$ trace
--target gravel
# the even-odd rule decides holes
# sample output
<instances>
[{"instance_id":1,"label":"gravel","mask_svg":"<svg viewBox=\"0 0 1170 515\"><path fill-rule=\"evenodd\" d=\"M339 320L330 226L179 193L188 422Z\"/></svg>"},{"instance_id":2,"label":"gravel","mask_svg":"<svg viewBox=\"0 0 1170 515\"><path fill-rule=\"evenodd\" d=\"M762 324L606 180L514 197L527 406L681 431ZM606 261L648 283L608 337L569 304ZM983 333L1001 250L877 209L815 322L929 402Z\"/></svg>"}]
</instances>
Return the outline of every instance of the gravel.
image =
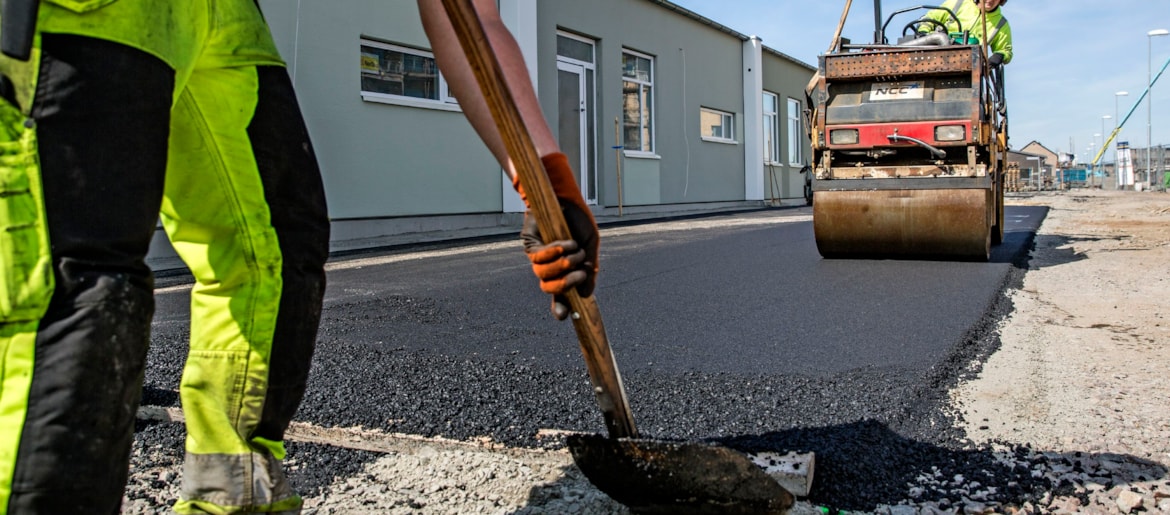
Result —
<instances>
[{"instance_id":1,"label":"gravel","mask_svg":"<svg viewBox=\"0 0 1170 515\"><path fill-rule=\"evenodd\" d=\"M1014 198L1011 203L1052 206L1029 261L1022 258L1008 276L1002 294L944 364L922 376L894 368L869 369L833 379L693 373L676 375L645 373L626 378L627 388L656 395L639 401L678 406L640 421L656 437L693 438L698 433L740 450L783 449L817 453L814 488L793 512L846 511L854 513L1099 513L1170 512L1170 433L1165 406L1170 405L1170 349L1165 318L1170 256L1170 195L1150 193L1079 191ZM497 364L511 378L504 386L458 397L418 397L415 392L466 391L456 385L478 384L474 366L448 378L402 371L461 370L458 363L436 363L444 357L385 348L348 347L343 335L324 336L319 358L374 351L396 378L417 377L417 384L391 383L378 401L348 395L346 363L330 363L331 376L313 378L339 388L310 390L304 427L290 433L289 478L306 499L306 513L626 513L580 475L563 447L563 434L545 431L540 414L502 411L500 420L482 427L459 420L385 420L371 405L389 400L407 408L438 400L448 403L515 405L508 396L540 395L566 412L581 414L567 430L596 431L594 408L579 371L536 372L515 356ZM123 513L164 513L177 496L183 425L143 419L138 428ZM759 432L759 415L787 416L817 401L829 407L783 431ZM174 387L154 383L144 394L144 405L175 406ZM184 331L156 324L156 344L183 346ZM670 396L685 387L710 416L687 417L693 406ZM368 412L360 427L340 431L335 424ZM156 364L176 378L180 364L172 360ZM735 399L720 398L734 384Z\"/></svg>"}]
</instances>

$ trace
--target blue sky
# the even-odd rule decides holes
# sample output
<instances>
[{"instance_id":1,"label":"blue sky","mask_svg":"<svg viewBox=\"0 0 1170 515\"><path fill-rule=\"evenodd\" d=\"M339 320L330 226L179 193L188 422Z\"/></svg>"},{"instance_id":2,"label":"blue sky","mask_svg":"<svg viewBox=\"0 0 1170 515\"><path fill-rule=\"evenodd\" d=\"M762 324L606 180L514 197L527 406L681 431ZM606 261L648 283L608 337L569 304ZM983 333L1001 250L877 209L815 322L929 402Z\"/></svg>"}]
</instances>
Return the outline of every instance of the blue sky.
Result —
<instances>
[{"instance_id":1,"label":"blue sky","mask_svg":"<svg viewBox=\"0 0 1170 515\"><path fill-rule=\"evenodd\" d=\"M1114 119L1102 120L1103 115L1115 116L1115 100L1122 119L1147 86L1148 45L1152 46L1153 75L1170 57L1170 36L1148 38L1147 32L1154 29L1170 29L1170 0L1113 0L1109 2L1084 0L1011 0L1003 9L1012 26L1015 59L1007 67L1010 145L1017 150L1035 139L1053 151L1068 152L1073 145L1080 160L1084 160L1091 141L1097 139L1094 150L1100 145L1103 121L1106 134L1113 130ZM845 4L845 0L671 0L677 4L739 32L760 37L770 47L815 66L818 54L827 49ZM1170 143L1170 68L1153 88L1152 144ZM873 34L873 0L854 0L842 35L856 42L871 42ZM1146 146L1147 107L1144 101L1124 125L1119 139L1140 147ZM920 1L884 0L883 13L887 16L898 9L926 4L939 5L941 0ZM914 14L903 14L890 25L888 37L893 40ZM1115 97L1117 91L1127 91L1129 96ZM1110 151L1103 160L1113 159Z\"/></svg>"}]
</instances>

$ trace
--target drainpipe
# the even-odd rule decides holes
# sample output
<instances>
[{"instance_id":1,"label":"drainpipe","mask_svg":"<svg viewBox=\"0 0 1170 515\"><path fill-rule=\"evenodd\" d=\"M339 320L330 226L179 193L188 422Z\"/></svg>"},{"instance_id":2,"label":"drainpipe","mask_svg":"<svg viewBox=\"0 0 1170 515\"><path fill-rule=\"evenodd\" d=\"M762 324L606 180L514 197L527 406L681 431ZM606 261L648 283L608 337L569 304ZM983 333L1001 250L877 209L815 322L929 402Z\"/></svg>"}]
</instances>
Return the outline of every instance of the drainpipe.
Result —
<instances>
[{"instance_id":1,"label":"drainpipe","mask_svg":"<svg viewBox=\"0 0 1170 515\"><path fill-rule=\"evenodd\" d=\"M744 132L743 137L745 189L745 201L764 201L763 126L762 116L763 112L762 99L763 86L762 67L762 39L752 35L743 44L743 124Z\"/></svg>"},{"instance_id":2,"label":"drainpipe","mask_svg":"<svg viewBox=\"0 0 1170 515\"><path fill-rule=\"evenodd\" d=\"M537 0L500 0L498 5L502 21L512 34L519 46L533 83L534 90L539 98L540 94L538 79L538 49L539 45L537 12L538 6ZM501 193L504 213L523 213L527 208L513 188L511 182L501 169Z\"/></svg>"}]
</instances>

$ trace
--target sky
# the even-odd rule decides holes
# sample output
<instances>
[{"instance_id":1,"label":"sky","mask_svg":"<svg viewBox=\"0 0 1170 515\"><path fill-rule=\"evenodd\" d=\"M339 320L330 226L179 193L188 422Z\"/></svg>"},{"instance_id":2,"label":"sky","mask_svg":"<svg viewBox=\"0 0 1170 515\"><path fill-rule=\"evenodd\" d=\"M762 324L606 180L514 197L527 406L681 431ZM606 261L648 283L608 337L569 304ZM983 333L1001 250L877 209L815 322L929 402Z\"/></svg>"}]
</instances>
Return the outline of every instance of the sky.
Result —
<instances>
[{"instance_id":1,"label":"sky","mask_svg":"<svg viewBox=\"0 0 1170 515\"><path fill-rule=\"evenodd\" d=\"M1148 37L1149 30L1170 29L1170 0L1012 0L1001 8L1012 26L1014 59L1006 68L1010 147L1017 150L1036 140L1054 152L1076 152L1079 162L1091 159L1101 144L1103 126L1106 137L1113 131L1116 119L1124 119L1146 88L1151 66L1154 77L1170 57L1170 36ZM765 45L816 67L818 55L828 49L846 0L672 0L672 2L743 34L759 36ZM1170 67L1152 89L1152 145L1170 144ZM874 29L873 0L854 0L842 36L857 42L872 42ZM1147 104L1144 100L1125 123L1118 139L1138 148L1147 146ZM943 1L883 0L882 12L887 17L897 10L926 4L939 6ZM886 39L895 40L904 26L925 10L899 15L889 26ZM1101 160L1112 162L1112 151ZM1115 96L1120 91L1128 92L1128 96Z\"/></svg>"}]
</instances>

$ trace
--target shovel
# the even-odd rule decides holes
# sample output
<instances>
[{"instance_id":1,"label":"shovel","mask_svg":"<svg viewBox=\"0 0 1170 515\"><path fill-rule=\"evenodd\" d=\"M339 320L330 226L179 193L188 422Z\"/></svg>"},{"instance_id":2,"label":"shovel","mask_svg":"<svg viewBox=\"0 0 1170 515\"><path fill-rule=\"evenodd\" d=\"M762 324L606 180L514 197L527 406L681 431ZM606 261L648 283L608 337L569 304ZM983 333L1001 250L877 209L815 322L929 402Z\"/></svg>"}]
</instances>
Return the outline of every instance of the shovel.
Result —
<instances>
[{"instance_id":1,"label":"shovel","mask_svg":"<svg viewBox=\"0 0 1170 515\"><path fill-rule=\"evenodd\" d=\"M607 339L595 296L582 297L573 289L565 295L587 368L609 435L571 435L566 440L577 465L596 487L617 501L640 513L749 513L756 514L783 513L794 503L794 496L741 453L717 445L647 439L638 435L616 363ZM545 241L571 239L570 232L535 147L520 115L471 0L441 0L504 142Z\"/></svg>"}]
</instances>

